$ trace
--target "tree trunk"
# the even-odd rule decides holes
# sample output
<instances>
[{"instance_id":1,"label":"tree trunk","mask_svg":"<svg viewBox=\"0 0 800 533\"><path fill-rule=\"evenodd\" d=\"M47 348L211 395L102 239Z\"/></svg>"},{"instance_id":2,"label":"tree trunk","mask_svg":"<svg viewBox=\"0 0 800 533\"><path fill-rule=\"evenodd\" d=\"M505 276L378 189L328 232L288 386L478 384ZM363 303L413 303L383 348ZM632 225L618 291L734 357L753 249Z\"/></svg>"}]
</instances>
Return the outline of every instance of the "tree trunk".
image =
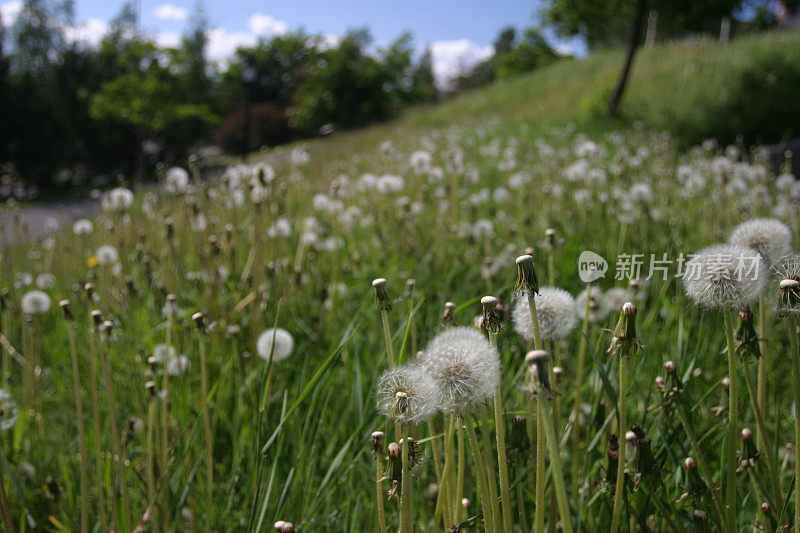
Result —
<instances>
[{"instance_id":1,"label":"tree trunk","mask_svg":"<svg viewBox=\"0 0 800 533\"><path fill-rule=\"evenodd\" d=\"M633 20L631 37L629 42L626 59L622 70L613 91L610 96L608 103L607 114L610 117L616 117L618 113L618 108L624 92L632 65L634 57L639 45L640 36L643 28L646 9L647 0L638 0Z\"/></svg>"}]
</instances>

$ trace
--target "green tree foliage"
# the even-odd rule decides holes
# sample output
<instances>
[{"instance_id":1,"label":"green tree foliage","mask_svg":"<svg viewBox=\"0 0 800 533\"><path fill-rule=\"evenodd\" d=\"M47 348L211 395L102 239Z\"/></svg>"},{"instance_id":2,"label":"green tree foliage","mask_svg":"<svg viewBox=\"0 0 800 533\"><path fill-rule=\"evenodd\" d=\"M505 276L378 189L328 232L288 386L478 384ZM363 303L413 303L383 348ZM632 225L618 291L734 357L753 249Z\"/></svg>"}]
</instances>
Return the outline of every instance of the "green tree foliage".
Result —
<instances>
[{"instance_id":1,"label":"green tree foliage","mask_svg":"<svg viewBox=\"0 0 800 533\"><path fill-rule=\"evenodd\" d=\"M600 2L589 0L549 0L543 6L541 13L545 21L553 26L562 36L582 36L590 47L620 46L627 43L630 32L631 23L636 7L636 3L628 0L611 0ZM733 18L746 0L705 0L701 2L693 0L649 0L647 8L658 12L658 38L674 38L697 33L719 33L721 18L726 17Z\"/></svg>"}]
</instances>

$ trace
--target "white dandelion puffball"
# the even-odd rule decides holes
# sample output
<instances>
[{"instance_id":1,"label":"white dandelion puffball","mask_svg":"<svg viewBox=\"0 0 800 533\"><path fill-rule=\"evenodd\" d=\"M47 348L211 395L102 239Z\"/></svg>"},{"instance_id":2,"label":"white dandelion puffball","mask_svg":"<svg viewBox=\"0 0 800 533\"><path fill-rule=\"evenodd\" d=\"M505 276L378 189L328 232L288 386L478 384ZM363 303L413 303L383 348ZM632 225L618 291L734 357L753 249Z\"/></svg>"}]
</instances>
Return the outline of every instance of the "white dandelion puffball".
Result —
<instances>
[{"instance_id":1,"label":"white dandelion puffball","mask_svg":"<svg viewBox=\"0 0 800 533\"><path fill-rule=\"evenodd\" d=\"M42 273L37 276L35 281L37 288L45 290L51 289L55 286L56 279L54 275L50 273Z\"/></svg>"},{"instance_id":2,"label":"white dandelion puffball","mask_svg":"<svg viewBox=\"0 0 800 533\"><path fill-rule=\"evenodd\" d=\"M167 192L175 194L182 193L188 189L190 182L189 173L184 169L180 167L172 167L166 172L165 181L165 188Z\"/></svg>"},{"instance_id":3,"label":"white dandelion puffball","mask_svg":"<svg viewBox=\"0 0 800 533\"><path fill-rule=\"evenodd\" d=\"M46 313L49 309L51 304L51 298L45 293L38 290L34 290L26 293L21 300L21 308L23 313L27 315L42 314Z\"/></svg>"},{"instance_id":4,"label":"white dandelion puffball","mask_svg":"<svg viewBox=\"0 0 800 533\"><path fill-rule=\"evenodd\" d=\"M437 412L441 405L441 391L436 381L422 366L414 364L401 367L391 371L384 372L378 381L377 396L377 407L386 416L397 422L405 424L422 422Z\"/></svg>"},{"instance_id":5,"label":"white dandelion puffball","mask_svg":"<svg viewBox=\"0 0 800 533\"><path fill-rule=\"evenodd\" d=\"M577 319L574 299L568 292L562 289L553 287L541 287L538 294L534 298L541 333L544 340L557 340L565 338L575 326ZM512 317L515 331L528 341L534 340L534 330L527 298L518 298L513 310Z\"/></svg>"},{"instance_id":6,"label":"white dandelion puffball","mask_svg":"<svg viewBox=\"0 0 800 533\"><path fill-rule=\"evenodd\" d=\"M131 205L133 201L133 192L124 187L118 187L113 189L104 195L101 201L101 206L104 211L122 211Z\"/></svg>"},{"instance_id":7,"label":"white dandelion puffball","mask_svg":"<svg viewBox=\"0 0 800 533\"><path fill-rule=\"evenodd\" d=\"M18 417L18 406L13 400L10 393L5 389L0 389L0 431L4 431L10 429L16 421Z\"/></svg>"},{"instance_id":8,"label":"white dandelion puffball","mask_svg":"<svg viewBox=\"0 0 800 533\"><path fill-rule=\"evenodd\" d=\"M119 259L119 255L116 248L110 245L103 245L96 250L95 255L100 265L105 265L117 263Z\"/></svg>"},{"instance_id":9,"label":"white dandelion puffball","mask_svg":"<svg viewBox=\"0 0 800 533\"><path fill-rule=\"evenodd\" d=\"M775 312L780 316L791 314L796 316L800 316L800 255L788 255L776 262L772 267L772 278L770 282L770 291L772 303L775 307Z\"/></svg>"},{"instance_id":10,"label":"white dandelion puffball","mask_svg":"<svg viewBox=\"0 0 800 533\"><path fill-rule=\"evenodd\" d=\"M631 292L628 288L614 287L605 292L604 296L606 308L610 311L617 311L627 302L633 299Z\"/></svg>"},{"instance_id":11,"label":"white dandelion puffball","mask_svg":"<svg viewBox=\"0 0 800 533\"><path fill-rule=\"evenodd\" d=\"M430 342L421 358L424 367L439 385L442 395L442 406L447 410L462 411L480 403L484 403L493 396L500 382L500 368L498 352L481 333L469 327L450 328L439 334Z\"/></svg>"},{"instance_id":12,"label":"white dandelion puffball","mask_svg":"<svg viewBox=\"0 0 800 533\"><path fill-rule=\"evenodd\" d=\"M86 219L80 219L73 223L73 233L76 235L83 236L91 234L93 232L94 226L90 220Z\"/></svg>"},{"instance_id":13,"label":"white dandelion puffball","mask_svg":"<svg viewBox=\"0 0 800 533\"><path fill-rule=\"evenodd\" d=\"M281 328L271 328L264 331L259 337L256 344L257 352L260 357L266 361L271 357L274 362L284 360L290 356L294 347L294 340L291 334L287 331Z\"/></svg>"},{"instance_id":14,"label":"white dandelion puffball","mask_svg":"<svg viewBox=\"0 0 800 533\"><path fill-rule=\"evenodd\" d=\"M188 370L189 366L189 360L186 356L180 355L182 356L173 357L168 360L166 367L168 373L173 376L179 376L184 374Z\"/></svg>"},{"instance_id":15,"label":"white dandelion puffball","mask_svg":"<svg viewBox=\"0 0 800 533\"><path fill-rule=\"evenodd\" d=\"M758 218L741 223L735 227L729 239L730 244L748 247L758 252L769 265L777 260L791 253L792 241L792 233L788 226L779 220L766 218Z\"/></svg>"},{"instance_id":16,"label":"white dandelion puffball","mask_svg":"<svg viewBox=\"0 0 800 533\"><path fill-rule=\"evenodd\" d=\"M706 308L742 308L757 300L764 285L766 275L764 262L758 252L743 246L722 244L709 247L699 251L684 267L683 280L685 293L699 305Z\"/></svg>"},{"instance_id":17,"label":"white dandelion puffball","mask_svg":"<svg viewBox=\"0 0 800 533\"><path fill-rule=\"evenodd\" d=\"M152 358L151 359L155 362L168 362L176 356L176 352L175 348L170 345L162 343L157 345L153 348Z\"/></svg>"},{"instance_id":18,"label":"white dandelion puffball","mask_svg":"<svg viewBox=\"0 0 800 533\"><path fill-rule=\"evenodd\" d=\"M610 311L607 305L607 301L602 290L597 287L591 287L591 294L588 288L581 292L575 299L575 310L577 316L582 322L587 313L587 304L588 306L588 316L589 322L594 323L600 322L606 319Z\"/></svg>"}]
</instances>

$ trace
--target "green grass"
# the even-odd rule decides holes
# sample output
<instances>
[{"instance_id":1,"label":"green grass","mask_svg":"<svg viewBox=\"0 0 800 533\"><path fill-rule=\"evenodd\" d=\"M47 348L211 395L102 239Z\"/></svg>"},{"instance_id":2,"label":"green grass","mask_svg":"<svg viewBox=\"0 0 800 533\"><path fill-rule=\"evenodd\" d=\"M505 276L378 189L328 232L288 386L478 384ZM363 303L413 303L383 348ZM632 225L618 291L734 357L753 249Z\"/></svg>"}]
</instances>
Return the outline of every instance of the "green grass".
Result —
<instances>
[{"instance_id":1,"label":"green grass","mask_svg":"<svg viewBox=\"0 0 800 533\"><path fill-rule=\"evenodd\" d=\"M724 64L726 69L747 68L757 49L787 49L793 34L767 34L720 47L704 41L672 44L641 53L621 121L607 123L591 112L619 68L620 53L609 52L568 62L458 98L439 107L414 111L395 122L307 143L309 162L293 164L286 148L251 157L272 162L277 175L261 204L251 202L253 167L235 192L218 180L185 194L143 193L125 210L97 214L93 234L81 237L66 228L48 241L2 250L0 286L8 288L0 331L21 356L11 364L10 390L20 415L13 427L0 433L7 495L17 530L28 529L26 515L42 528L76 530L79 517L78 444L66 324L55 302L69 297L76 321L81 387L88 437L92 527L99 515L96 464L109 488L117 478L117 463L109 456L112 431L123 434L130 417L134 431L125 437L124 468L135 523L147 508L145 425L150 401L145 382L162 386L162 365L146 362L156 345L167 339L191 361L187 374L170 377L169 462L156 461L158 529L235 531L268 530L277 519L292 521L302 531L375 531L375 460L370 448L370 433L381 430L394 439L393 423L375 409L374 386L387 365L383 334L370 281L385 276L394 304L388 319L395 353L404 363L446 326L439 321L445 301L456 302L455 323L469 326L480 312L479 297L491 293L504 300L506 320L499 336L506 415L528 415L522 360L528 344L510 325L516 256L533 246L540 283L560 286L576 295L584 288L575 269L581 250L595 250L613 263L618 252L666 255L673 259L726 239L732 227L746 218L776 214L800 234L797 204L760 164L736 166L713 148L686 154L678 141L656 130L671 121L664 110L690 110L676 92L687 84L674 72ZM623 510L623 524L656 516L655 530L664 529L663 513L648 494L656 494L673 521L688 530L694 509L705 510L716 524L707 496L678 500L685 490L682 460L693 451L675 416L659 411L662 396L652 383L666 360L674 360L683 378L690 418L714 478L704 480L715 488L722 484L726 425L714 408L727 402L719 385L727 370L720 312L700 310L685 295L673 269L665 280L655 279L638 298L638 335L647 348L630 362L627 419L646 430L660 469L647 491L632 492ZM578 453L563 447L568 495L572 493L571 468L577 464L582 495L570 501L573 523L588 531L607 531L614 490L606 483L607 445L615 426L616 360L605 354L616 317L613 311L588 329L587 368L582 378L585 407ZM786 334L780 321L771 318L768 349L769 428L776 449L792 439ZM205 507L205 454L198 333L190 316L197 310L206 315L211 419L214 444L214 497L211 509ZM425 457L413 476L416 530L437 530L426 494L436 481L430 443L442 441L443 419L436 416L432 435L423 424L416 429ZM95 436L91 419L91 347L101 341L112 370L117 425L112 429L102 387L99 391L100 434ZM559 434L573 402L580 333L575 330L551 349L564 372L555 383L562 412ZM294 334L295 352L269 370L254 350L259 333L276 324ZM24 318L19 301L32 287L18 281L21 273L55 275L49 312ZM764 522L756 492L744 473L739 478L738 525ZM405 178L400 192L360 191L356 185L363 174L397 174ZM533 517L533 466L513 467L510 481L521 486L529 525ZM581 159L606 175L605 183L566 179L565 170ZM120 250L119 267L86 263L106 243ZM114 324L111 339L93 333L89 313L94 308ZM427 150L437 171L414 172L408 161L415 150ZM470 518L480 511L470 461L465 486ZM688 190L677 178L680 167L705 179L697 191ZM181 310L171 328L161 311L170 292ZM638 182L650 186L653 198L635 200L628 191ZM397 500L386 501L389 530L397 527ZM746 397L740 399L742 424L756 424ZM688 89L694 103L712 99L713 89ZM293 228L287 236L269 233L280 216ZM520 171L531 179L509 194L509 179ZM780 472L785 497L793 477L790 462ZM603 290L626 285L609 275L597 284ZM560 240L554 249L546 244L546 228L554 228ZM492 232L474 234L477 220L492 221ZM342 174L350 177L349 195L333 181ZM481 200L485 188L490 196L505 188L507 199ZM417 280L413 297L403 293L408 278ZM302 245L312 215L315 238ZM105 493L107 516L109 497L123 505L116 490ZM96 286L93 299L82 289L88 281ZM359 210L349 221L342 216L348 206ZM780 523L789 522L793 505L788 504ZM193 230L198 212L208 226ZM597 143L597 151L587 150L586 137ZM645 126L630 122L638 113Z\"/></svg>"}]
</instances>

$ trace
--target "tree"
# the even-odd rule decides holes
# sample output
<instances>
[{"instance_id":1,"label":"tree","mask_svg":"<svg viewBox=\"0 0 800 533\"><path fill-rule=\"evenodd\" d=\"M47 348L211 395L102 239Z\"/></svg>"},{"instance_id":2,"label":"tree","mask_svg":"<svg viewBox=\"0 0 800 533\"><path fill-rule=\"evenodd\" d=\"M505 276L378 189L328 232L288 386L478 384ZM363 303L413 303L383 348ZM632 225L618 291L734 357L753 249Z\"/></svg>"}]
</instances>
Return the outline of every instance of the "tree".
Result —
<instances>
[{"instance_id":1,"label":"tree","mask_svg":"<svg viewBox=\"0 0 800 533\"><path fill-rule=\"evenodd\" d=\"M626 55L622 70L608 100L607 115L616 116L629 77L635 55L642 38L642 29L648 8L658 12L660 38L672 38L694 33L717 31L722 17L732 17L743 0L705 0L701 2L694 0L611 0L600 2L593 0L550 0L542 8L542 18L554 26L559 34L572 37L582 36L592 48L626 44Z\"/></svg>"},{"instance_id":2,"label":"tree","mask_svg":"<svg viewBox=\"0 0 800 533\"><path fill-rule=\"evenodd\" d=\"M514 46L514 43L516 39L516 28L509 26L501 30L493 45L495 55L503 54L511 51Z\"/></svg>"},{"instance_id":3,"label":"tree","mask_svg":"<svg viewBox=\"0 0 800 533\"><path fill-rule=\"evenodd\" d=\"M44 0L26 0L23 5L13 29L15 49L13 67L15 71L22 72L34 76L45 76L49 71L49 67L52 61L65 47L63 28L72 21L74 10L74 2L70 0L63 0L59 2Z\"/></svg>"}]
</instances>

